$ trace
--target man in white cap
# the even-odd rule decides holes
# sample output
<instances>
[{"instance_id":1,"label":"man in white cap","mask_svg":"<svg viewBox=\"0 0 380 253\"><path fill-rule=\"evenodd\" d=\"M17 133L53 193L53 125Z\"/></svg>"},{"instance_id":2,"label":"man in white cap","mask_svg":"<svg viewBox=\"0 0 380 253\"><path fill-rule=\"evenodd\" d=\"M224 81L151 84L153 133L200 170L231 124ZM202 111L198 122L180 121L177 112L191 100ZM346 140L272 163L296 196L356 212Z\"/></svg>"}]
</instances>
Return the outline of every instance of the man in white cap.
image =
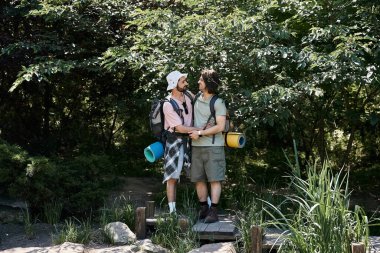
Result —
<instances>
[{"instance_id":1,"label":"man in white cap","mask_svg":"<svg viewBox=\"0 0 380 253\"><path fill-rule=\"evenodd\" d=\"M168 84L167 89L170 93L167 98L170 102L165 102L163 106L164 119L164 126L166 130L167 138L165 145L164 162L164 170L165 170L163 182L166 182L166 186L169 209L170 213L176 213L176 191L177 181L179 181L182 169L185 169L188 174L190 169L190 149L188 133L193 130L199 130L196 128L192 127L193 118L192 120L193 110L192 101L194 96L191 92L187 91L188 84L187 79L187 74L180 73L179 71L173 71L166 77Z\"/></svg>"}]
</instances>

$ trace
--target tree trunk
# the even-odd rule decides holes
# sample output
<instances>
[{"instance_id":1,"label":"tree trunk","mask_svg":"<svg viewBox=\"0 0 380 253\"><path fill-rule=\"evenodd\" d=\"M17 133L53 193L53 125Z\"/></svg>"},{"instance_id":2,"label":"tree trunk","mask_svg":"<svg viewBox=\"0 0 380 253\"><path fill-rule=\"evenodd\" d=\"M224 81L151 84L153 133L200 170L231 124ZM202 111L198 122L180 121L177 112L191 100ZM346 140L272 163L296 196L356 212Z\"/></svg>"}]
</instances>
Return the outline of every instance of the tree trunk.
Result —
<instances>
[{"instance_id":1,"label":"tree trunk","mask_svg":"<svg viewBox=\"0 0 380 253\"><path fill-rule=\"evenodd\" d=\"M346 150L343 155L340 166L342 169L342 167L347 165L349 161L349 156L352 150L353 144L356 128L357 127L353 126L350 131L350 136L347 145Z\"/></svg>"},{"instance_id":2,"label":"tree trunk","mask_svg":"<svg viewBox=\"0 0 380 253\"><path fill-rule=\"evenodd\" d=\"M46 82L45 81L44 86L43 103L43 107L44 105L43 112L43 130L42 128L43 137L46 141L47 140L50 134L50 111L52 104L52 88L50 84Z\"/></svg>"},{"instance_id":3,"label":"tree trunk","mask_svg":"<svg viewBox=\"0 0 380 253\"><path fill-rule=\"evenodd\" d=\"M319 125L318 129L317 138L316 142L317 142L318 151L321 161L322 165L323 164L326 158L325 156L326 152L326 145L325 136L324 121L325 120L321 119L318 125Z\"/></svg>"}]
</instances>

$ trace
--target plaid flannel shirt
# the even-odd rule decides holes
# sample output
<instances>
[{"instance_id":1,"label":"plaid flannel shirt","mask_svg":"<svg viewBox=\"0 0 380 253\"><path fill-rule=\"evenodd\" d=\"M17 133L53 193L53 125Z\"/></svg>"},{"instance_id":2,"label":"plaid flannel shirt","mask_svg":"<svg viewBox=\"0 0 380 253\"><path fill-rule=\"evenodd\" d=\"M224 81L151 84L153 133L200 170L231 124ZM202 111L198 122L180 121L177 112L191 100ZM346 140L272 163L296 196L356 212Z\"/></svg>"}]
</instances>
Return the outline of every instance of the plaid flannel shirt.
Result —
<instances>
[{"instance_id":1,"label":"plaid flannel shirt","mask_svg":"<svg viewBox=\"0 0 380 253\"><path fill-rule=\"evenodd\" d=\"M187 137L181 137L177 138L176 136L171 136L166 139L164 158L164 178L163 182L164 182L171 178L172 175L179 169L181 165L179 164L180 156L180 149L183 145L184 151L183 164L183 168L189 178L190 173L190 168L191 162L190 155L191 157L190 150L189 141Z\"/></svg>"}]
</instances>

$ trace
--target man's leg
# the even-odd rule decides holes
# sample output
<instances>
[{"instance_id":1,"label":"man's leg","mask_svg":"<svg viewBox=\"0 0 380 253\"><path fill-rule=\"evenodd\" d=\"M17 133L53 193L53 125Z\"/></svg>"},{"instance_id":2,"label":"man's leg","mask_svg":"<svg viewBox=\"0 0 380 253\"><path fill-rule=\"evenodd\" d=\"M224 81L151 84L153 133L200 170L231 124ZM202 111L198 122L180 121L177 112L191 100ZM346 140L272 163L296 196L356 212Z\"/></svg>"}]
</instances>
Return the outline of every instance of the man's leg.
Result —
<instances>
[{"instance_id":1,"label":"man's leg","mask_svg":"<svg viewBox=\"0 0 380 253\"><path fill-rule=\"evenodd\" d=\"M221 186L221 182L219 181L213 181L215 182L210 182L211 190L211 202L215 204L218 204L220 199L222 187Z\"/></svg>"},{"instance_id":2,"label":"man's leg","mask_svg":"<svg viewBox=\"0 0 380 253\"><path fill-rule=\"evenodd\" d=\"M169 207L169 212L171 213L176 211L175 202L176 204L176 186L177 180L172 178L171 178L167 180L166 191L167 189L167 196Z\"/></svg>"},{"instance_id":3,"label":"man's leg","mask_svg":"<svg viewBox=\"0 0 380 253\"><path fill-rule=\"evenodd\" d=\"M205 219L208 214L209 210L209 207L207 202L208 192L207 183L205 182L200 181L195 183L197 185L195 185L198 197L200 204L200 210L198 214L198 219L201 220Z\"/></svg>"},{"instance_id":4,"label":"man's leg","mask_svg":"<svg viewBox=\"0 0 380 253\"><path fill-rule=\"evenodd\" d=\"M211 206L209 211L206 217L205 218L205 223L211 223L216 222L220 219L218 219L218 214L217 209L220 198L221 192L221 182L219 181L213 181L215 182L210 182L211 188Z\"/></svg>"},{"instance_id":5,"label":"man's leg","mask_svg":"<svg viewBox=\"0 0 380 253\"><path fill-rule=\"evenodd\" d=\"M196 189L199 201L202 202L208 201L207 200L208 194L208 190L206 182L196 182Z\"/></svg>"}]
</instances>

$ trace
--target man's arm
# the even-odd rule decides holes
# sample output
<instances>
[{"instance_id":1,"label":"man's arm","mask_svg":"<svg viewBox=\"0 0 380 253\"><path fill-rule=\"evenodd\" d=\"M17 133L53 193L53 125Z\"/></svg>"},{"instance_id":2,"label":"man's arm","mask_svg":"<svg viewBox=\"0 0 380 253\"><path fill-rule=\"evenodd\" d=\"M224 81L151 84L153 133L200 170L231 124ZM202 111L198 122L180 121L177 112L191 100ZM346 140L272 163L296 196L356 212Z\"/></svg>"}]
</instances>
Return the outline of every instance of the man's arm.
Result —
<instances>
[{"instance_id":1,"label":"man's arm","mask_svg":"<svg viewBox=\"0 0 380 253\"><path fill-rule=\"evenodd\" d=\"M198 139L200 135L213 135L223 131L225 127L226 116L222 115L220 116L216 116L216 125L213 126L204 130L194 130L189 133L191 138L196 140L197 139Z\"/></svg>"},{"instance_id":2,"label":"man's arm","mask_svg":"<svg viewBox=\"0 0 380 253\"><path fill-rule=\"evenodd\" d=\"M200 130L200 128L186 126L182 125L179 125L175 127L175 132L182 133L188 133L194 130Z\"/></svg>"},{"instance_id":3,"label":"man's arm","mask_svg":"<svg viewBox=\"0 0 380 253\"><path fill-rule=\"evenodd\" d=\"M223 131L225 127L226 116L222 115L220 116L216 116L216 125L213 126L204 130L200 130L201 133L199 134L204 135L213 135Z\"/></svg>"}]
</instances>

